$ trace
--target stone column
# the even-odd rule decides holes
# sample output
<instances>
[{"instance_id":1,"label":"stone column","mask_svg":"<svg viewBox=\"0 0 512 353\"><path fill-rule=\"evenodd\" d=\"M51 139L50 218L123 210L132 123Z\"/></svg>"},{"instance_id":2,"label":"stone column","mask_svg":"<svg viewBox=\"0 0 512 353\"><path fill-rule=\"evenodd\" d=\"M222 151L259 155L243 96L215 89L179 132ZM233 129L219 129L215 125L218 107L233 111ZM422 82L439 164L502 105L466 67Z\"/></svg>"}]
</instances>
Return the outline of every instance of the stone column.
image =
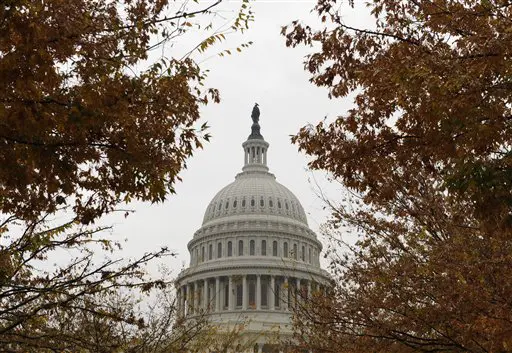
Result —
<instances>
[{"instance_id":1,"label":"stone column","mask_svg":"<svg viewBox=\"0 0 512 353\"><path fill-rule=\"evenodd\" d=\"M176 289L176 297L175 304L177 316L181 316L181 287L178 286Z\"/></svg>"},{"instance_id":2,"label":"stone column","mask_svg":"<svg viewBox=\"0 0 512 353\"><path fill-rule=\"evenodd\" d=\"M307 297L309 300L312 296L312 289L311 280L308 281L308 285L307 289L308 287Z\"/></svg>"},{"instance_id":3,"label":"stone column","mask_svg":"<svg viewBox=\"0 0 512 353\"><path fill-rule=\"evenodd\" d=\"M187 289L187 294L188 310L187 314L192 314L194 309L194 285L193 283L189 283Z\"/></svg>"},{"instance_id":4,"label":"stone column","mask_svg":"<svg viewBox=\"0 0 512 353\"><path fill-rule=\"evenodd\" d=\"M276 276L272 275L270 277L270 298L268 298L269 300L269 309L271 310L275 310L275 277Z\"/></svg>"},{"instance_id":5,"label":"stone column","mask_svg":"<svg viewBox=\"0 0 512 353\"><path fill-rule=\"evenodd\" d=\"M248 296L247 276L248 275L244 275L243 278L242 283L243 287L242 306L242 310L247 310Z\"/></svg>"},{"instance_id":6,"label":"stone column","mask_svg":"<svg viewBox=\"0 0 512 353\"><path fill-rule=\"evenodd\" d=\"M261 275L259 274L257 275L256 288L256 310L261 310Z\"/></svg>"},{"instance_id":7,"label":"stone column","mask_svg":"<svg viewBox=\"0 0 512 353\"><path fill-rule=\"evenodd\" d=\"M221 296L222 298L220 291L220 277L218 276L216 277L215 286L215 311L218 312L220 311L221 306Z\"/></svg>"},{"instance_id":8,"label":"stone column","mask_svg":"<svg viewBox=\"0 0 512 353\"><path fill-rule=\"evenodd\" d=\"M295 306L298 307L299 305L299 301L301 298L301 280L300 278L296 278L296 299Z\"/></svg>"},{"instance_id":9,"label":"stone column","mask_svg":"<svg viewBox=\"0 0 512 353\"><path fill-rule=\"evenodd\" d=\"M209 305L208 294L209 290L208 285L208 281L209 280L205 279L203 281L203 309L206 311L210 310L209 309Z\"/></svg>"},{"instance_id":10,"label":"stone column","mask_svg":"<svg viewBox=\"0 0 512 353\"><path fill-rule=\"evenodd\" d=\"M185 286L180 286L180 303L179 308L180 306L180 313L179 311L180 316L184 316L185 312L185 297L186 293L185 290Z\"/></svg>"},{"instance_id":11,"label":"stone column","mask_svg":"<svg viewBox=\"0 0 512 353\"><path fill-rule=\"evenodd\" d=\"M289 290L288 277L284 277L284 286L285 290L284 297L284 306L285 310L288 310L289 308Z\"/></svg>"},{"instance_id":12,"label":"stone column","mask_svg":"<svg viewBox=\"0 0 512 353\"><path fill-rule=\"evenodd\" d=\"M229 276L228 289L228 310L234 310L233 285L233 281L232 276Z\"/></svg>"}]
</instances>

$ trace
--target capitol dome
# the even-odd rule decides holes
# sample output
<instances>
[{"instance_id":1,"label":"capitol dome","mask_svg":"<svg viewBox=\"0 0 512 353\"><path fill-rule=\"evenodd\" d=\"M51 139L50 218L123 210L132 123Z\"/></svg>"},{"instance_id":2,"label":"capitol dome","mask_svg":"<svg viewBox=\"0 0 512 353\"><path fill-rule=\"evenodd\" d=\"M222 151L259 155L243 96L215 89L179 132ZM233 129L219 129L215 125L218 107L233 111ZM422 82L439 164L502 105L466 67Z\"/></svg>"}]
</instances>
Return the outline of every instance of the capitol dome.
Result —
<instances>
[{"instance_id":1,"label":"capitol dome","mask_svg":"<svg viewBox=\"0 0 512 353\"><path fill-rule=\"evenodd\" d=\"M307 219L303 208L296 196L287 188L276 181L273 174L266 172L244 172L237 175L235 181L231 183L219 191L212 200L206 210L203 220L203 226L207 224L212 223L227 217L244 217L256 215L265 215L286 218L307 225Z\"/></svg>"},{"instance_id":2,"label":"capitol dome","mask_svg":"<svg viewBox=\"0 0 512 353\"><path fill-rule=\"evenodd\" d=\"M229 329L242 323L247 323L244 334L248 341L256 342L255 352L265 352L275 349L275 335L271 346L267 334L278 334L281 339L288 340L292 337L291 318L293 309L301 295L309 296L316 291L324 291L328 283L327 273L320 268L319 258L322 247L315 234L308 226L306 214L297 197L287 188L278 182L267 166L267 154L269 146L260 133L258 106L253 111L253 123L250 136L243 144L244 162L242 172L235 176L235 180L220 190L213 198L206 209L201 227L197 230L188 245L191 265L180 273L176 282L178 301L178 312L186 318L206 314L216 325Z\"/></svg>"}]
</instances>

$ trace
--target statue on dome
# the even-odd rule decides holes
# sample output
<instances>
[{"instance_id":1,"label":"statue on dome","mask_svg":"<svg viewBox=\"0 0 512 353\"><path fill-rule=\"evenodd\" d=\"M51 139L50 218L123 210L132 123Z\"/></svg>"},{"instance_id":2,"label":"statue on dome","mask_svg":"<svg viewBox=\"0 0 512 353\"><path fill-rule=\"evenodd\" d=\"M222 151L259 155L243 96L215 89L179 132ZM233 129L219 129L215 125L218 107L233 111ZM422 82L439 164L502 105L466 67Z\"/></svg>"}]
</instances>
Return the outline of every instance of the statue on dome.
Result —
<instances>
[{"instance_id":1,"label":"statue on dome","mask_svg":"<svg viewBox=\"0 0 512 353\"><path fill-rule=\"evenodd\" d=\"M259 121L260 111L258 107L258 103L255 103L255 104L252 111L251 116L252 119L254 124L258 124Z\"/></svg>"}]
</instances>

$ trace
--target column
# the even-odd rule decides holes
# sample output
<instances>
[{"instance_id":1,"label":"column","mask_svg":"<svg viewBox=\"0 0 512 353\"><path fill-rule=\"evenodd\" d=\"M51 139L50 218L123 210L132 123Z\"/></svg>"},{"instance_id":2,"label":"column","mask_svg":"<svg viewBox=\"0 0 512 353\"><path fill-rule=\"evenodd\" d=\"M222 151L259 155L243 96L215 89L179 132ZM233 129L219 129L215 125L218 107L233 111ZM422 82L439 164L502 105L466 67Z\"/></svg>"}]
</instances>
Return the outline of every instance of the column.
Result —
<instances>
[{"instance_id":1,"label":"column","mask_svg":"<svg viewBox=\"0 0 512 353\"><path fill-rule=\"evenodd\" d=\"M194 285L193 283L189 283L188 285L187 292L188 310L188 314L193 314L194 304Z\"/></svg>"},{"instance_id":2,"label":"column","mask_svg":"<svg viewBox=\"0 0 512 353\"><path fill-rule=\"evenodd\" d=\"M243 291L242 306L242 310L247 310L248 298L248 292L247 279L247 275L245 275L244 274L242 283L243 285Z\"/></svg>"},{"instance_id":3,"label":"column","mask_svg":"<svg viewBox=\"0 0 512 353\"><path fill-rule=\"evenodd\" d=\"M257 275L256 288L256 310L261 310L261 275L259 274Z\"/></svg>"},{"instance_id":4,"label":"column","mask_svg":"<svg viewBox=\"0 0 512 353\"><path fill-rule=\"evenodd\" d=\"M185 316L186 310L186 302L187 290L185 285L184 284L181 288L182 292L182 307L181 305L182 311L182 316Z\"/></svg>"},{"instance_id":5,"label":"column","mask_svg":"<svg viewBox=\"0 0 512 353\"><path fill-rule=\"evenodd\" d=\"M308 285L307 289L308 287L307 297L308 299L312 298L312 289L311 280L308 281Z\"/></svg>"},{"instance_id":6,"label":"column","mask_svg":"<svg viewBox=\"0 0 512 353\"><path fill-rule=\"evenodd\" d=\"M297 308L298 307L300 302L299 302L301 298L301 282L300 278L296 278L296 300L295 304Z\"/></svg>"},{"instance_id":7,"label":"column","mask_svg":"<svg viewBox=\"0 0 512 353\"><path fill-rule=\"evenodd\" d=\"M216 277L215 286L215 310L216 312L220 312L221 304L220 282L220 277L218 276Z\"/></svg>"},{"instance_id":8,"label":"column","mask_svg":"<svg viewBox=\"0 0 512 353\"><path fill-rule=\"evenodd\" d=\"M210 310L209 309L208 290L209 290L208 285L208 281L209 280L205 279L203 281L203 309L206 311Z\"/></svg>"},{"instance_id":9,"label":"column","mask_svg":"<svg viewBox=\"0 0 512 353\"><path fill-rule=\"evenodd\" d=\"M177 316L180 316L181 306L181 288L178 286L176 289L176 297L175 304L176 312Z\"/></svg>"},{"instance_id":10,"label":"column","mask_svg":"<svg viewBox=\"0 0 512 353\"><path fill-rule=\"evenodd\" d=\"M284 301L285 301L283 305L286 311L287 310L289 309L289 290L288 277L284 277L284 288L285 286Z\"/></svg>"},{"instance_id":11,"label":"column","mask_svg":"<svg viewBox=\"0 0 512 353\"><path fill-rule=\"evenodd\" d=\"M269 300L269 309L271 310L275 310L275 277L276 276L272 275L270 277L270 298L268 298Z\"/></svg>"},{"instance_id":12,"label":"column","mask_svg":"<svg viewBox=\"0 0 512 353\"><path fill-rule=\"evenodd\" d=\"M263 345L263 343L259 343L257 344L258 348L258 353L262 353L264 343Z\"/></svg>"},{"instance_id":13,"label":"column","mask_svg":"<svg viewBox=\"0 0 512 353\"><path fill-rule=\"evenodd\" d=\"M228 310L234 310L233 285L233 281L232 276L229 276L228 289Z\"/></svg>"}]
</instances>

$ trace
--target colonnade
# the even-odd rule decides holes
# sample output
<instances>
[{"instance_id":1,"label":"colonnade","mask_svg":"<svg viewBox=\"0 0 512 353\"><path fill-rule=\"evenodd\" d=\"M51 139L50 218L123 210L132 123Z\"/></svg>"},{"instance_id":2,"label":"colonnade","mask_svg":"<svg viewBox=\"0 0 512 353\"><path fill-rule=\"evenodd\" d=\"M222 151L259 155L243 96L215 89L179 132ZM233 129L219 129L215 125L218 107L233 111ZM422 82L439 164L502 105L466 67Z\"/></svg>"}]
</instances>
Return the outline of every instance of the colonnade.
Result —
<instances>
[{"instance_id":1,"label":"colonnade","mask_svg":"<svg viewBox=\"0 0 512 353\"><path fill-rule=\"evenodd\" d=\"M205 312L221 312L237 310L274 310L287 311L297 303L297 298L310 296L313 291L320 291L325 292L325 286L315 281L308 279L294 277L257 274L253 275L234 275L210 277L180 284L177 289L178 314L183 316Z\"/></svg>"}]
</instances>

